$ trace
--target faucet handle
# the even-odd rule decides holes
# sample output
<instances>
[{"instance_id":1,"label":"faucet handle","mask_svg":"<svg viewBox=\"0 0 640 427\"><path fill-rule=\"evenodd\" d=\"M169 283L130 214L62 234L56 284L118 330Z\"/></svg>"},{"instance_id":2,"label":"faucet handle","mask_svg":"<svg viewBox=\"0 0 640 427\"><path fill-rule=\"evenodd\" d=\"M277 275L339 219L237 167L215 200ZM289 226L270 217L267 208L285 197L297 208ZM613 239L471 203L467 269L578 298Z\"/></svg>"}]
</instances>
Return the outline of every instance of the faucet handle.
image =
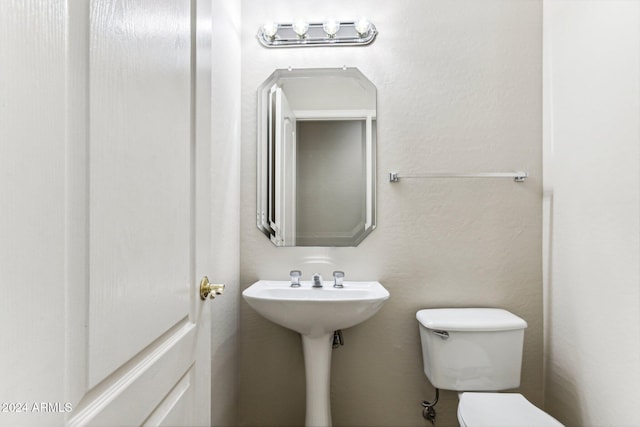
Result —
<instances>
[{"instance_id":1,"label":"faucet handle","mask_svg":"<svg viewBox=\"0 0 640 427\"><path fill-rule=\"evenodd\" d=\"M334 281L334 285L332 285L336 288L343 288L344 286L343 287L344 272L342 271L334 271L333 273Z\"/></svg>"},{"instance_id":2,"label":"faucet handle","mask_svg":"<svg viewBox=\"0 0 640 427\"><path fill-rule=\"evenodd\" d=\"M300 287L300 283L301 271L299 270L292 270L291 272L290 270L291 287Z\"/></svg>"}]
</instances>

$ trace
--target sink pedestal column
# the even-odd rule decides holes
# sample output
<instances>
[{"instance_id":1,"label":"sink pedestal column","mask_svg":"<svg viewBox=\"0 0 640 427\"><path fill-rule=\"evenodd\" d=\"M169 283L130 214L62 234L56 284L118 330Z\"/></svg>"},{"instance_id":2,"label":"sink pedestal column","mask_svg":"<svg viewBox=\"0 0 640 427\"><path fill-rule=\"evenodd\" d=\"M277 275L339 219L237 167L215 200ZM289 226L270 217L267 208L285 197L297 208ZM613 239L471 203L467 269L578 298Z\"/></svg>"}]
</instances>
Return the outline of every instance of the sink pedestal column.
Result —
<instances>
[{"instance_id":1,"label":"sink pedestal column","mask_svg":"<svg viewBox=\"0 0 640 427\"><path fill-rule=\"evenodd\" d=\"M330 388L330 375L332 344L331 343L333 332L317 337L302 335L303 351L304 355L306 382L306 410L305 427L331 427Z\"/></svg>"}]
</instances>

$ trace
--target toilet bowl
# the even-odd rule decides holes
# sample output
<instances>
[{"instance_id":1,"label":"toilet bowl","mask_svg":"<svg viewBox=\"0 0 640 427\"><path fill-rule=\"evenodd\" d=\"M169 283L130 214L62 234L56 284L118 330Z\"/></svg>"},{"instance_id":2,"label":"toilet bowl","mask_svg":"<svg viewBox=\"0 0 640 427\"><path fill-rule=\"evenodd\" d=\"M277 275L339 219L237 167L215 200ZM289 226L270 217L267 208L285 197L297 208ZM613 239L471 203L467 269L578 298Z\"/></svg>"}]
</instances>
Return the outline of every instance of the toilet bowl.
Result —
<instances>
[{"instance_id":1,"label":"toilet bowl","mask_svg":"<svg viewBox=\"0 0 640 427\"><path fill-rule=\"evenodd\" d=\"M506 310L491 308L443 308L419 310L416 315L419 325L424 371L431 384L438 389L459 391L458 419L461 427L562 427L561 423L528 401L523 395L516 393L497 393L499 391L517 388L520 384L524 331L527 326L526 321Z\"/></svg>"},{"instance_id":2,"label":"toilet bowl","mask_svg":"<svg viewBox=\"0 0 640 427\"><path fill-rule=\"evenodd\" d=\"M554 418L531 403L522 395L518 393L464 392L459 395L457 415L461 427L562 427L563 425Z\"/></svg>"}]
</instances>

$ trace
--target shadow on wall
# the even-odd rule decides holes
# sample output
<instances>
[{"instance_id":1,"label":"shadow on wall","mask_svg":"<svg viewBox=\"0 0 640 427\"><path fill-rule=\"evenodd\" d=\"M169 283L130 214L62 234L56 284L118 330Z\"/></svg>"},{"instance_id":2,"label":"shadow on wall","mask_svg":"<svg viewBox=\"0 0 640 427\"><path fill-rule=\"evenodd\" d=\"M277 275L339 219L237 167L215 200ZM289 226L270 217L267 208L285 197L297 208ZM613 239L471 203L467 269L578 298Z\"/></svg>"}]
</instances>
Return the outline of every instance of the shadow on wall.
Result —
<instances>
[{"instance_id":1,"label":"shadow on wall","mask_svg":"<svg viewBox=\"0 0 640 427\"><path fill-rule=\"evenodd\" d=\"M231 426L236 424L238 407L237 402L238 398L237 394L237 390L220 389L219 383L230 383L229 376L235 377L235 372L237 369L237 342L235 335L223 341L211 355L211 420L212 426Z\"/></svg>"},{"instance_id":2,"label":"shadow on wall","mask_svg":"<svg viewBox=\"0 0 640 427\"><path fill-rule=\"evenodd\" d=\"M555 392L547 395L545 401L545 411L555 417L561 422L567 426L582 426L586 425L581 415L586 413L581 407L580 394L571 378L571 372L565 372L561 367L556 367L553 380L554 386L550 388ZM559 414L567 415L563 408L574 408L569 417L564 417Z\"/></svg>"}]
</instances>

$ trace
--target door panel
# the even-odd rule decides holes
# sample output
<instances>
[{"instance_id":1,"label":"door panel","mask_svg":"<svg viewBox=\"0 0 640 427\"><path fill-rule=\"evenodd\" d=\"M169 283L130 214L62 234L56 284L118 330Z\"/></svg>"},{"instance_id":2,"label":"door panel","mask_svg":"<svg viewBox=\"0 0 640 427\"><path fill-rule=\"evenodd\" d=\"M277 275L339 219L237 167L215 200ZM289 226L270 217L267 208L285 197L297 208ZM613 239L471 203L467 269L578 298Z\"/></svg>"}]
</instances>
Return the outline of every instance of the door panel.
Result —
<instances>
[{"instance_id":1,"label":"door panel","mask_svg":"<svg viewBox=\"0 0 640 427\"><path fill-rule=\"evenodd\" d=\"M108 2L92 1L90 31L90 112L89 116L90 154L90 214L89 387L95 385L182 319L189 317L191 173L191 139L190 0L154 1L151 8L148 1Z\"/></svg>"},{"instance_id":2,"label":"door panel","mask_svg":"<svg viewBox=\"0 0 640 427\"><path fill-rule=\"evenodd\" d=\"M180 410L185 418L175 425L182 426L194 425L193 415L195 399L192 351L189 347L193 344L195 336L193 324L186 323L166 340L151 350L149 354L117 372L103 384L89 391L85 397L87 404L75 412L70 424L72 426L88 425L101 426L141 425L147 422L162 420L167 417L174 418L178 415L171 412L176 400L174 394L175 388L184 389L179 394L192 397L181 404Z\"/></svg>"},{"instance_id":3,"label":"door panel","mask_svg":"<svg viewBox=\"0 0 640 427\"><path fill-rule=\"evenodd\" d=\"M190 419L189 414L195 400L193 394L194 389L193 385L194 381L194 370L190 369L179 381L167 396L142 425L143 427L158 426L168 426L175 427L183 422Z\"/></svg>"}]
</instances>

